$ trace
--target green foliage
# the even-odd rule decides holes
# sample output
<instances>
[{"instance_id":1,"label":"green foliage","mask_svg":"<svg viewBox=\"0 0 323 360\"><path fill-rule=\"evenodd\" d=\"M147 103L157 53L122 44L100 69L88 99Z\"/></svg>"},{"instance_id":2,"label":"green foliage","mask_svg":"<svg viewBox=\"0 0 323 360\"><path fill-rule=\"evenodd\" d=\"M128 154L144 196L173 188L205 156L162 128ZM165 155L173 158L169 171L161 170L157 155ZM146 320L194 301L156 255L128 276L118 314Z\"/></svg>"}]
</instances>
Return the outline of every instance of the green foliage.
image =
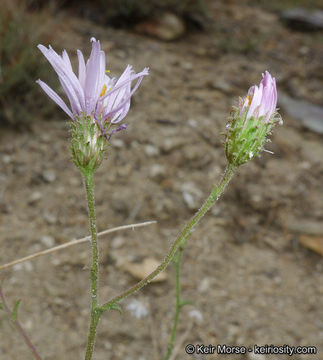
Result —
<instances>
[{"instance_id":1,"label":"green foliage","mask_svg":"<svg viewBox=\"0 0 323 360\"><path fill-rule=\"evenodd\" d=\"M13 322L17 320L18 314L18 309L21 302L21 300L18 300L15 305L11 315L11 319Z\"/></svg>"},{"instance_id":2,"label":"green foliage","mask_svg":"<svg viewBox=\"0 0 323 360\"><path fill-rule=\"evenodd\" d=\"M35 81L47 72L46 68L36 47L42 40L42 35L40 30L45 23L43 14L29 15L22 1L2 0L1 4L0 19L0 125L9 123L15 125L28 122L35 114L39 114L40 109L44 110L41 106L40 90Z\"/></svg>"}]
</instances>

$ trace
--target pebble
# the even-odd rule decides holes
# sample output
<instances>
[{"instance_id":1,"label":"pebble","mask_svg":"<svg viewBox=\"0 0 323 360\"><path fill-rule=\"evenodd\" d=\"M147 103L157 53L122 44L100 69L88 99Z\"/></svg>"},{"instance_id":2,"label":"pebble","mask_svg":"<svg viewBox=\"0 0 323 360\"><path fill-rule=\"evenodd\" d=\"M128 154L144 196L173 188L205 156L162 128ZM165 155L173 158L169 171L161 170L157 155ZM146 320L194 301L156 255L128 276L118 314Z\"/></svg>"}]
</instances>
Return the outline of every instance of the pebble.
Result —
<instances>
[{"instance_id":1,"label":"pebble","mask_svg":"<svg viewBox=\"0 0 323 360\"><path fill-rule=\"evenodd\" d=\"M183 139L176 137L174 137L172 138L169 137L165 139L161 145L161 149L164 153L168 153L178 148L182 147L185 143Z\"/></svg>"},{"instance_id":2,"label":"pebble","mask_svg":"<svg viewBox=\"0 0 323 360\"><path fill-rule=\"evenodd\" d=\"M117 148L121 148L125 147L125 144L123 140L119 139L114 139L110 141L112 142L111 143L113 147Z\"/></svg>"},{"instance_id":3,"label":"pebble","mask_svg":"<svg viewBox=\"0 0 323 360\"><path fill-rule=\"evenodd\" d=\"M52 237L48 235L42 235L40 238L40 242L44 245L49 248L53 247L55 244L55 239Z\"/></svg>"},{"instance_id":4,"label":"pebble","mask_svg":"<svg viewBox=\"0 0 323 360\"><path fill-rule=\"evenodd\" d=\"M198 290L200 293L204 293L210 290L211 283L211 279L209 277L205 277L207 278L202 279L199 285L198 286Z\"/></svg>"},{"instance_id":5,"label":"pebble","mask_svg":"<svg viewBox=\"0 0 323 360\"><path fill-rule=\"evenodd\" d=\"M54 215L48 212L45 212L43 215L44 220L50 225L53 225L57 223L57 217Z\"/></svg>"},{"instance_id":6,"label":"pebble","mask_svg":"<svg viewBox=\"0 0 323 360\"><path fill-rule=\"evenodd\" d=\"M16 271L18 271L22 270L28 272L29 272L33 271L34 267L31 261L24 261L26 262L19 263L13 266L13 270Z\"/></svg>"},{"instance_id":7,"label":"pebble","mask_svg":"<svg viewBox=\"0 0 323 360\"><path fill-rule=\"evenodd\" d=\"M190 182L182 184L182 195L185 203L190 210L197 210L201 205L202 198L203 194L194 183Z\"/></svg>"},{"instance_id":8,"label":"pebble","mask_svg":"<svg viewBox=\"0 0 323 360\"><path fill-rule=\"evenodd\" d=\"M124 238L120 236L117 236L113 238L111 242L111 246L113 249L117 249L123 246L125 242L125 239Z\"/></svg>"},{"instance_id":9,"label":"pebble","mask_svg":"<svg viewBox=\"0 0 323 360\"><path fill-rule=\"evenodd\" d=\"M145 151L146 155L147 155L151 157L156 157L160 155L160 151L156 146L149 144L148 143L145 147Z\"/></svg>"},{"instance_id":10,"label":"pebble","mask_svg":"<svg viewBox=\"0 0 323 360\"><path fill-rule=\"evenodd\" d=\"M56 179L56 175L54 171L52 170L46 170L42 173L42 177L45 182L50 183L54 182Z\"/></svg>"},{"instance_id":11,"label":"pebble","mask_svg":"<svg viewBox=\"0 0 323 360\"><path fill-rule=\"evenodd\" d=\"M160 262L153 258L146 258L140 263L138 263L124 262L121 266L124 270L131 274L135 279L141 280L143 279L156 269L160 264ZM161 282L166 280L167 276L167 275L166 271L163 271L155 277L151 282Z\"/></svg>"},{"instance_id":12,"label":"pebble","mask_svg":"<svg viewBox=\"0 0 323 360\"><path fill-rule=\"evenodd\" d=\"M286 23L289 27L296 30L307 31L315 31L323 30L323 10L317 10L311 11L301 8L293 8L282 12L280 16L282 21Z\"/></svg>"},{"instance_id":13,"label":"pebble","mask_svg":"<svg viewBox=\"0 0 323 360\"><path fill-rule=\"evenodd\" d=\"M41 199L42 199L43 196L41 192L37 191L36 191L32 193L29 198L28 201L29 204L33 204L37 202Z\"/></svg>"},{"instance_id":14,"label":"pebble","mask_svg":"<svg viewBox=\"0 0 323 360\"><path fill-rule=\"evenodd\" d=\"M158 182L162 181L165 177L166 173L165 168L163 165L157 164L153 164L150 170L150 175L149 173L150 178L151 178L157 181Z\"/></svg>"},{"instance_id":15,"label":"pebble","mask_svg":"<svg viewBox=\"0 0 323 360\"><path fill-rule=\"evenodd\" d=\"M280 93L279 100L279 104L286 113L293 118L298 121L304 126L310 130L319 134L323 134L323 107L318 106L307 102L302 100L294 99L285 94Z\"/></svg>"},{"instance_id":16,"label":"pebble","mask_svg":"<svg viewBox=\"0 0 323 360\"><path fill-rule=\"evenodd\" d=\"M199 323L203 321L203 317L202 313L198 310L196 309L192 309L194 310L190 310L188 314L190 318L194 319L195 321Z\"/></svg>"},{"instance_id":17,"label":"pebble","mask_svg":"<svg viewBox=\"0 0 323 360\"><path fill-rule=\"evenodd\" d=\"M3 161L3 163L8 164L12 162L12 156L10 155L3 155L2 159Z\"/></svg>"},{"instance_id":18,"label":"pebble","mask_svg":"<svg viewBox=\"0 0 323 360\"><path fill-rule=\"evenodd\" d=\"M149 19L138 24L135 28L137 32L153 37L157 38L164 41L172 41L176 40L180 38L184 35L186 30L184 21L176 15L168 12L163 12L165 13L160 13L158 17Z\"/></svg>"}]
</instances>

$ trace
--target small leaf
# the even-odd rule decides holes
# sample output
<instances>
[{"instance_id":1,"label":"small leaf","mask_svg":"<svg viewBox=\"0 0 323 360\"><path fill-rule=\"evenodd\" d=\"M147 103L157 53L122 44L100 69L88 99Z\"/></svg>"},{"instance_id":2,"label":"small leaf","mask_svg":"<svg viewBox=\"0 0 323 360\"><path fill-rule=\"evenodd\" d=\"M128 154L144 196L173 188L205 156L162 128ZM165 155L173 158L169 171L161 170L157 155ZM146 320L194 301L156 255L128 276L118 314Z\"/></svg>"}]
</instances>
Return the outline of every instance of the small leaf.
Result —
<instances>
[{"instance_id":1,"label":"small leaf","mask_svg":"<svg viewBox=\"0 0 323 360\"><path fill-rule=\"evenodd\" d=\"M119 312L121 315L122 313L122 309L119 305L115 304L111 304L109 307L109 309L114 310L120 311Z\"/></svg>"},{"instance_id":2,"label":"small leaf","mask_svg":"<svg viewBox=\"0 0 323 360\"><path fill-rule=\"evenodd\" d=\"M18 308L20 304L21 300L21 299L17 301L15 305L11 315L11 319L12 321L16 321L17 320L18 312Z\"/></svg>"},{"instance_id":3,"label":"small leaf","mask_svg":"<svg viewBox=\"0 0 323 360\"><path fill-rule=\"evenodd\" d=\"M0 303L0 310L4 310L4 307L2 303Z\"/></svg>"},{"instance_id":4,"label":"small leaf","mask_svg":"<svg viewBox=\"0 0 323 360\"><path fill-rule=\"evenodd\" d=\"M196 304L192 301L186 300L184 300L180 302L180 307L182 307L186 305L194 305Z\"/></svg>"}]
</instances>

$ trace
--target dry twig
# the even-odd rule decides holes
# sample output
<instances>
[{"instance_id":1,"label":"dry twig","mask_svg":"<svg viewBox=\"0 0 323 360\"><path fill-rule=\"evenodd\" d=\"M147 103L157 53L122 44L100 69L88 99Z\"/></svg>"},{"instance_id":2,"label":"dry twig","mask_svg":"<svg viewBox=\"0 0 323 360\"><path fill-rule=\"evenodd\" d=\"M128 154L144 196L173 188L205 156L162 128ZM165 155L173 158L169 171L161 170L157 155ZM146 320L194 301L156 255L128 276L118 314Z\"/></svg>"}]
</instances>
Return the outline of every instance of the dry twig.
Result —
<instances>
[{"instance_id":1,"label":"dry twig","mask_svg":"<svg viewBox=\"0 0 323 360\"><path fill-rule=\"evenodd\" d=\"M46 255L65 248L86 242L91 240L91 236L87 236L80 239L70 241L66 243L38 252L24 257L5 264L0 266L0 270L6 269L15 265L35 258L41 256ZM126 225L121 226L110 229L105 230L99 233L98 232L98 236L102 236L106 234L114 232L131 228L133 229L137 227L141 227L149 225L156 223L156 221L147 221L141 223Z\"/></svg>"}]
</instances>

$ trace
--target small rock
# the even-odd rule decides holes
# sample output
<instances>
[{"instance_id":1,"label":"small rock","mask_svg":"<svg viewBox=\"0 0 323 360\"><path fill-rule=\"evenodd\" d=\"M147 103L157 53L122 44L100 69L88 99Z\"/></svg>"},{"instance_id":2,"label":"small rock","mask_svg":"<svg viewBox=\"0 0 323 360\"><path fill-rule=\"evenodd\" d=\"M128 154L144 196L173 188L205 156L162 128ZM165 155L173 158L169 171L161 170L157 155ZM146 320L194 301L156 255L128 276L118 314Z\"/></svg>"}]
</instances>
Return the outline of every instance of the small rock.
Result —
<instances>
[{"instance_id":1,"label":"small rock","mask_svg":"<svg viewBox=\"0 0 323 360\"><path fill-rule=\"evenodd\" d=\"M111 342L107 341L105 341L103 345L106 350L112 350L113 346L112 346Z\"/></svg>"},{"instance_id":2,"label":"small rock","mask_svg":"<svg viewBox=\"0 0 323 360\"><path fill-rule=\"evenodd\" d=\"M190 183L184 183L182 186L182 194L184 201L190 210L197 210L201 205L202 198L203 194L194 183L188 182Z\"/></svg>"},{"instance_id":3,"label":"small rock","mask_svg":"<svg viewBox=\"0 0 323 360\"><path fill-rule=\"evenodd\" d=\"M232 94L233 90L233 89L232 85L228 82L224 80L220 80L220 79L215 81L211 80L207 82L207 86L211 89L218 90L226 94Z\"/></svg>"},{"instance_id":4,"label":"small rock","mask_svg":"<svg viewBox=\"0 0 323 360\"><path fill-rule=\"evenodd\" d=\"M176 137L167 137L169 138L165 138L161 145L161 149L164 153L168 153L183 146L185 143L183 139Z\"/></svg>"},{"instance_id":5,"label":"small rock","mask_svg":"<svg viewBox=\"0 0 323 360\"><path fill-rule=\"evenodd\" d=\"M314 31L323 30L323 11L321 10L309 11L305 9L301 8L294 8L282 12L280 18L284 22L291 28L302 31Z\"/></svg>"},{"instance_id":6,"label":"small rock","mask_svg":"<svg viewBox=\"0 0 323 360\"><path fill-rule=\"evenodd\" d=\"M116 236L111 242L111 246L113 249L117 249L121 247L125 242L125 239L124 238L120 236Z\"/></svg>"},{"instance_id":7,"label":"small rock","mask_svg":"<svg viewBox=\"0 0 323 360\"><path fill-rule=\"evenodd\" d=\"M198 310L196 309L190 310L188 314L190 318L194 319L197 323L201 323L203 321L203 317L202 313Z\"/></svg>"},{"instance_id":8,"label":"small rock","mask_svg":"<svg viewBox=\"0 0 323 360\"><path fill-rule=\"evenodd\" d=\"M45 212L43 216L44 219L48 224L53 225L57 223L57 217L54 215L50 213L46 212Z\"/></svg>"},{"instance_id":9,"label":"small rock","mask_svg":"<svg viewBox=\"0 0 323 360\"><path fill-rule=\"evenodd\" d=\"M45 235L41 236L40 240L42 244L46 246L48 248L50 248L54 246L55 244L55 239L52 237L48 235Z\"/></svg>"},{"instance_id":10,"label":"small rock","mask_svg":"<svg viewBox=\"0 0 323 360\"><path fill-rule=\"evenodd\" d=\"M186 70L192 70L193 68L193 64L190 62L184 61L186 62L182 62L181 65L181 67Z\"/></svg>"},{"instance_id":11,"label":"small rock","mask_svg":"<svg viewBox=\"0 0 323 360\"><path fill-rule=\"evenodd\" d=\"M29 198L28 201L29 204L33 204L37 202L41 199L42 199L42 193L38 191L36 191L32 193Z\"/></svg>"},{"instance_id":12,"label":"small rock","mask_svg":"<svg viewBox=\"0 0 323 360\"><path fill-rule=\"evenodd\" d=\"M8 164L12 162L12 156L10 155L3 155L2 159L5 164Z\"/></svg>"},{"instance_id":13,"label":"small rock","mask_svg":"<svg viewBox=\"0 0 323 360\"><path fill-rule=\"evenodd\" d=\"M145 147L145 151L146 155L150 156L151 157L156 157L160 155L160 150L156 147L154 145L148 144Z\"/></svg>"},{"instance_id":14,"label":"small rock","mask_svg":"<svg viewBox=\"0 0 323 360\"><path fill-rule=\"evenodd\" d=\"M149 175L150 177L158 182L162 181L165 177L166 173L165 168L163 165L157 164L153 164L150 170L150 174Z\"/></svg>"},{"instance_id":15,"label":"small rock","mask_svg":"<svg viewBox=\"0 0 323 360\"><path fill-rule=\"evenodd\" d=\"M56 175L54 171L52 170L46 170L42 173L42 177L45 182L50 183L54 182L56 179Z\"/></svg>"},{"instance_id":16,"label":"small rock","mask_svg":"<svg viewBox=\"0 0 323 360\"><path fill-rule=\"evenodd\" d=\"M283 110L290 116L301 122L305 127L314 132L321 134L323 134L323 107L318 106L312 104L305 101L299 100L294 99L285 94L280 93L279 98L279 103Z\"/></svg>"},{"instance_id":17,"label":"small rock","mask_svg":"<svg viewBox=\"0 0 323 360\"><path fill-rule=\"evenodd\" d=\"M160 262L153 258L146 258L145 260L140 263L131 263L125 262L122 264L122 268L129 273L135 278L139 280L143 279L155 270L160 264ZM164 271L163 271L150 282L161 282L166 280L167 276L166 272Z\"/></svg>"},{"instance_id":18,"label":"small rock","mask_svg":"<svg viewBox=\"0 0 323 360\"><path fill-rule=\"evenodd\" d=\"M19 271L21 270L29 272L33 271L34 267L32 263L30 262L32 261L25 261L27 262L19 263L13 266L13 270L15 271Z\"/></svg>"},{"instance_id":19,"label":"small rock","mask_svg":"<svg viewBox=\"0 0 323 360\"><path fill-rule=\"evenodd\" d=\"M121 148L125 147L125 144L123 140L119 139L114 139L110 141L112 142L111 143L113 147L117 148Z\"/></svg>"},{"instance_id":20,"label":"small rock","mask_svg":"<svg viewBox=\"0 0 323 360\"><path fill-rule=\"evenodd\" d=\"M141 319L147 316L148 315L148 311L147 307L143 302L136 299L133 299L127 306L127 310L135 317L138 319Z\"/></svg>"},{"instance_id":21,"label":"small rock","mask_svg":"<svg viewBox=\"0 0 323 360\"><path fill-rule=\"evenodd\" d=\"M291 217L287 218L287 226L289 230L300 233L313 235L322 236L323 234L323 226L321 222L312 220L304 219L299 219Z\"/></svg>"},{"instance_id":22,"label":"small rock","mask_svg":"<svg viewBox=\"0 0 323 360\"><path fill-rule=\"evenodd\" d=\"M157 17L142 22L137 25L136 29L139 33L154 37L164 41L173 41L178 39L184 35L185 31L185 24L183 20L174 14L168 12L164 12Z\"/></svg>"},{"instance_id":23,"label":"small rock","mask_svg":"<svg viewBox=\"0 0 323 360\"><path fill-rule=\"evenodd\" d=\"M211 279L208 277L207 277L203 279L198 286L198 290L200 293L204 293L210 290L211 284Z\"/></svg>"}]
</instances>

